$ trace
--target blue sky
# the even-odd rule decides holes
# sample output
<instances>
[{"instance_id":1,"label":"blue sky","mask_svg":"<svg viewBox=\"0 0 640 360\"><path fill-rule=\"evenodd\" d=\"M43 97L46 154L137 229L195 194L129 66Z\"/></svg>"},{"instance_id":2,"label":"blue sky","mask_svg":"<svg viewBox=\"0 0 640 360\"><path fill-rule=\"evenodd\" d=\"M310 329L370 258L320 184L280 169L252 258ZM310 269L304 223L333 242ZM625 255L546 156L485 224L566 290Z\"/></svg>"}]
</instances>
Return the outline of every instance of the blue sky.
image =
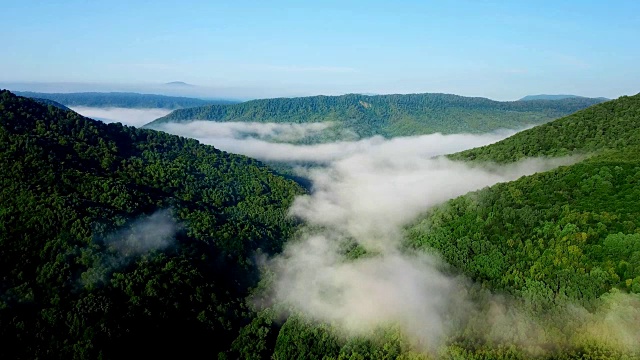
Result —
<instances>
[{"instance_id":1,"label":"blue sky","mask_svg":"<svg viewBox=\"0 0 640 360\"><path fill-rule=\"evenodd\" d=\"M0 83L37 82L136 85L183 81L201 86L220 96L248 98L321 94L441 92L508 100L539 93L570 93L588 96L616 97L640 92L640 1L373 1L167 1L74 0L54 1L3 1L0 14L2 53L0 57Z\"/></svg>"}]
</instances>

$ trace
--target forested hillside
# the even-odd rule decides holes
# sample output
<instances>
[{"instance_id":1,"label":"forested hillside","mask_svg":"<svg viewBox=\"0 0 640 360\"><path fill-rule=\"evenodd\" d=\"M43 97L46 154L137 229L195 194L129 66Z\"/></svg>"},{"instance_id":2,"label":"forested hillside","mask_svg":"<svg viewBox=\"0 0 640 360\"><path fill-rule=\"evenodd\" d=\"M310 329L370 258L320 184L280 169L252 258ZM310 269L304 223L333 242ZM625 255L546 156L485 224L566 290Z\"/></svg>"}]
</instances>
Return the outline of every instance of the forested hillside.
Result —
<instances>
[{"instance_id":1,"label":"forested hillside","mask_svg":"<svg viewBox=\"0 0 640 360\"><path fill-rule=\"evenodd\" d=\"M372 329L368 336L344 339L332 324L318 324L302 316L291 316L278 333L273 358L356 359L378 358L429 359L640 359L638 344L640 312L640 126L640 95L600 104L567 117L532 129L493 145L457 154L453 158L472 160L514 161L527 156L558 156L578 153L592 156L579 163L500 184L456 198L431 210L407 229L406 248L437 254L448 263L451 276L462 275L473 280L473 284L458 295L470 298L478 312L473 312L452 331L437 354L418 352L396 328ZM504 332L496 331L504 320Z\"/></svg>"},{"instance_id":2,"label":"forested hillside","mask_svg":"<svg viewBox=\"0 0 640 360\"><path fill-rule=\"evenodd\" d=\"M597 99L581 98L566 99L554 101L548 100L503 102L494 101L484 98L474 98L442 94L377 95L371 96L354 94L339 96L320 96L255 100L228 106L215 105L177 110L145 126L151 128L167 122L182 122L196 120L227 121L293 123L322 122L335 122L337 127L351 130L361 137L380 135L387 137L425 134L437 132L446 133L480 133L503 128L519 128L530 125L543 123L569 114L602 101ZM319 141L334 140L330 138Z\"/></svg>"},{"instance_id":3,"label":"forested hillside","mask_svg":"<svg viewBox=\"0 0 640 360\"><path fill-rule=\"evenodd\" d=\"M640 124L640 94L633 96L624 96L614 101L605 102L577 112L562 119L527 130L494 144L462 152L451 156L452 159L504 162L511 162L525 157L548 156L562 156L572 154L587 154L606 149L624 149L631 146L640 145L640 132L637 128Z\"/></svg>"},{"instance_id":4,"label":"forested hillside","mask_svg":"<svg viewBox=\"0 0 640 360\"><path fill-rule=\"evenodd\" d=\"M477 310L454 324L438 352L423 350L392 325L355 337L344 337L340 329L294 314L281 324L280 309L267 308L257 313L245 302L253 288L268 285L268 275L259 286L256 260L260 253L272 254L280 251L297 226L285 215L294 197L305 191L256 161L216 150L192 140L155 131L93 121L77 114L0 91L0 267L0 358L125 358L137 354L160 357L174 350L186 358L272 359L636 359L640 357L633 341L639 327L616 327L640 322L640 111L640 94L603 103L489 146L452 155L460 160L510 162L529 156L585 155L587 160L464 195L431 210L407 229L406 249L438 253L450 266L443 268L451 278L463 274L476 284L462 287L458 296L471 300ZM507 316L513 316L499 337L489 333ZM355 251L353 257L377 255ZM506 315L495 308L504 302Z\"/></svg>"},{"instance_id":5,"label":"forested hillside","mask_svg":"<svg viewBox=\"0 0 640 360\"><path fill-rule=\"evenodd\" d=\"M495 144L453 155L457 159L508 162L531 156L560 156L572 154L594 155L574 165L500 184L460 197L432 210L420 221L409 229L409 246L430 251L434 249L451 265L483 286L513 295L523 302L523 308L538 314L563 306L579 305L590 309L623 293L635 294L629 298L636 302L629 319L637 322L640 318L640 240L640 94L600 104L567 117L520 133ZM595 351L609 335L603 330L599 336L602 342L569 342L574 348L587 353L583 355L595 359ZM598 349L600 358L620 358L624 355L606 347ZM638 326L631 334L638 335Z\"/></svg>"},{"instance_id":6,"label":"forested hillside","mask_svg":"<svg viewBox=\"0 0 640 360\"><path fill-rule=\"evenodd\" d=\"M17 95L26 97L52 100L67 106L101 107L102 108L110 107L133 108L152 108L177 109L215 104L216 105L224 105L237 103L236 101L226 100L206 100L194 98L169 96L152 94L146 94L123 92L95 92L73 93L49 93L27 92L15 92Z\"/></svg>"},{"instance_id":7,"label":"forested hillside","mask_svg":"<svg viewBox=\"0 0 640 360\"><path fill-rule=\"evenodd\" d=\"M225 153L196 141L159 132L100 122L0 90L0 340L0 358L90 358L128 358L136 354L153 357L176 352L186 358L214 358L229 351L233 341L254 316L243 303L258 276L254 263L256 254L278 252L295 225L285 215L294 196L303 192L299 186L275 174L255 160Z\"/></svg>"}]
</instances>

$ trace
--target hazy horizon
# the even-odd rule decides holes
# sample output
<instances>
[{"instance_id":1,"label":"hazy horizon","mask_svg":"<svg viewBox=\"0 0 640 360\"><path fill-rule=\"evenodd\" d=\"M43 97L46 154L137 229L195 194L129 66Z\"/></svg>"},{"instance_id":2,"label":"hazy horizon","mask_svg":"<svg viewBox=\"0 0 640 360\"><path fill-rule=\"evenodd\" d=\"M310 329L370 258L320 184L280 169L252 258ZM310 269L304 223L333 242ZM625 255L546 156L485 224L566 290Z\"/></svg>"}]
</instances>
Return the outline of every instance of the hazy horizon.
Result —
<instances>
[{"instance_id":1,"label":"hazy horizon","mask_svg":"<svg viewBox=\"0 0 640 360\"><path fill-rule=\"evenodd\" d=\"M614 98L639 93L640 74L635 68L640 52L633 44L640 29L640 2L620 1L614 5L593 1L506 3L459 1L436 4L417 1L406 1L401 4L356 1L347 3L334 1L317 4L282 1L268 3L249 1L243 3L192 1L187 4L164 0L149 5L118 0L106 3L75 0L54 3L34 1L6 3L0 18L7 30L0 35L6 50L0 61L0 84L29 84L52 88L48 91L68 92L64 87L85 91L124 91L134 89L167 88L164 84L177 80L198 86L164 89L163 94L188 96L244 99L361 93L446 93L502 100L515 100L527 95L542 94L573 94L582 96ZM43 91L33 88L20 90Z\"/></svg>"},{"instance_id":2,"label":"hazy horizon","mask_svg":"<svg viewBox=\"0 0 640 360\"><path fill-rule=\"evenodd\" d=\"M499 99L481 95L465 94L439 91L419 92L388 92L374 93L370 92L302 93L283 93L271 94L265 93L261 96L258 88L254 96L249 96L241 89L221 89L196 85L187 83L185 87L172 85L166 83L150 84L114 84L51 82L0 82L0 89L4 89L14 92L57 93L87 93L91 92L100 93L134 93L193 98L208 100L248 101L252 100L276 98L289 98L319 96L338 96L350 94L360 94L368 96L406 94L423 94L428 93L449 94L472 98L474 97L485 98L496 101L516 101L528 96L548 95L555 96L577 96L581 97L614 99L623 96L631 96L640 92L620 94L614 97L610 97L599 95L585 95L581 93L563 93L559 92L529 93L511 98Z\"/></svg>"}]
</instances>

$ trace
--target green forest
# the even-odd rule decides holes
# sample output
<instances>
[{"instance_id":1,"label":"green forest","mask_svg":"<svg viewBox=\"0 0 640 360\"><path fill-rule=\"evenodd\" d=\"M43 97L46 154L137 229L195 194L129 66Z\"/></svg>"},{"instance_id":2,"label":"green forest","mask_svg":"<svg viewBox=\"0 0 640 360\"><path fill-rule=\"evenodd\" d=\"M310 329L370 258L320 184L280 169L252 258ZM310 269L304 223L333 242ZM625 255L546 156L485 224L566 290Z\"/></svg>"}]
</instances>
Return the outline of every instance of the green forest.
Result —
<instances>
[{"instance_id":1,"label":"green forest","mask_svg":"<svg viewBox=\"0 0 640 360\"><path fill-rule=\"evenodd\" d=\"M510 294L518 298L523 308L538 314L576 304L592 309L626 292L637 302L630 319L637 323L640 316L640 216L640 94L596 105L559 120L524 131L495 144L455 154L451 158L477 162L511 162L527 157L580 155L588 157L581 162L494 186L462 196L432 210L408 230L408 246L429 251L435 250L452 266L484 287ZM614 352L611 348L600 348L598 357L593 353L603 344L576 342L569 345L586 353L585 358L623 358L623 354Z\"/></svg>"},{"instance_id":2,"label":"green forest","mask_svg":"<svg viewBox=\"0 0 640 360\"><path fill-rule=\"evenodd\" d=\"M106 107L135 108L149 108L178 109L210 105L225 105L238 103L237 101L227 100L207 100L195 98L181 97L151 94L145 94L126 92L94 92L72 93L50 93L28 92L15 92L16 95L37 99L42 99L51 100L67 106Z\"/></svg>"},{"instance_id":3,"label":"green forest","mask_svg":"<svg viewBox=\"0 0 640 360\"><path fill-rule=\"evenodd\" d=\"M289 109L282 121L303 120L299 104L315 104L304 111L318 116L304 121L327 121L326 114L339 118L336 107L356 101L359 113L375 109L386 116L385 127L401 111L389 104L406 100L406 113L441 109L470 115L449 128L471 126L471 119L490 119L500 111L521 115L508 118L515 122L537 118L542 122L573 113L491 145L448 156L478 166L496 163L512 163L527 157L580 156L577 163L469 193L431 209L406 229L405 250L432 253L446 261L448 276L468 278L473 283L459 295L473 299L480 311L460 322L437 352L420 351L395 326L373 329L364 336L346 337L332 324L319 323L295 313L283 319L281 308L255 308L248 300L270 283L260 272L260 255L278 254L303 225L286 215L294 198L307 192L302 186L256 160L223 152L194 140L157 131L95 121L58 107L0 91L0 340L0 358L31 359L35 358L94 359L165 356L176 352L187 358L257 359L640 359L640 350L619 333L611 332L611 322L638 324L640 318L640 93L587 107L588 99L502 103L478 98L413 95L323 97L267 100L186 110L227 109L264 110L264 121L272 121L283 108ZM504 302L506 313L528 318L498 337L486 335L484 323L495 321L496 298ZM376 256L355 251L353 256Z\"/></svg>"},{"instance_id":4,"label":"green forest","mask_svg":"<svg viewBox=\"0 0 640 360\"><path fill-rule=\"evenodd\" d=\"M419 135L439 132L444 134L461 133L481 133L504 128L516 129L535 124L544 123L572 113L603 101L602 99L576 98L557 100L547 100L500 102L482 98L463 97L455 95L426 93L422 94L394 95L367 95L351 94L339 96L319 96L296 98L283 98L254 100L227 106L213 105L176 110L166 116L149 123L145 127L153 128L168 122L182 122L195 120L291 123L324 122L334 122L339 129L350 130L360 137L379 135L386 137ZM318 142L337 140L329 133L325 138L313 139Z\"/></svg>"},{"instance_id":5,"label":"green forest","mask_svg":"<svg viewBox=\"0 0 640 360\"><path fill-rule=\"evenodd\" d=\"M225 153L196 141L155 131L99 122L2 91L0 95L0 337L0 358L129 358L131 350L147 356L158 356L168 351L180 351L186 358L215 356L227 352L243 326L250 324L255 316L243 302L258 278L254 254L278 252L295 225L285 214L294 196L303 192L297 184L283 178L253 159ZM158 231L166 243L155 247L147 243L154 239L144 233Z\"/></svg>"},{"instance_id":6,"label":"green forest","mask_svg":"<svg viewBox=\"0 0 640 360\"><path fill-rule=\"evenodd\" d=\"M449 201L431 210L406 229L406 248L436 254L448 263L450 276L463 276L473 280L474 285L459 295L473 298L480 311L458 325L458 329L450 334L441 350L435 354L420 353L394 328L372 330L368 336L344 338L331 324L317 324L301 315L290 317L278 333L273 359L554 359L640 359L637 336L640 317L640 167L640 94L600 104L559 120L525 131L492 145L451 155L453 159L477 162L513 162L524 157L578 155L589 157L577 163L480 190ZM504 335L487 334L486 324L496 321L491 315L496 296L504 301L507 315L520 320L517 327L507 324ZM585 309L577 316L576 308Z\"/></svg>"}]
</instances>

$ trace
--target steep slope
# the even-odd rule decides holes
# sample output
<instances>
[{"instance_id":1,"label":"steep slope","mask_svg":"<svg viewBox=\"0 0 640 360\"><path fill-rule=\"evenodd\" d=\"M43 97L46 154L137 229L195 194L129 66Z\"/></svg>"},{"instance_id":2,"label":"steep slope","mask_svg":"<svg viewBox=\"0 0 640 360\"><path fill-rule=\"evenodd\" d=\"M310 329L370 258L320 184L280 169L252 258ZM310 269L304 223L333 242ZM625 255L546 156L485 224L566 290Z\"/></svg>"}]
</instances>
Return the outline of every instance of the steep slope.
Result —
<instances>
[{"instance_id":1,"label":"steep slope","mask_svg":"<svg viewBox=\"0 0 640 360\"><path fill-rule=\"evenodd\" d=\"M437 132L448 133L458 133L462 132L479 133L504 128L518 128L533 124L543 123L574 112L600 102L602 100L582 98L553 101L532 101L498 102L483 98L473 98L444 94L379 95L373 96L351 94L340 96L319 96L299 98L287 98L256 100L229 106L219 106L215 105L177 110L164 117L147 124L146 127L154 128L169 122L183 122L195 120L259 122L289 122L296 123L319 122L334 122L337 127L351 130L361 137L380 135L388 137L424 134ZM333 140L329 138L318 141Z\"/></svg>"},{"instance_id":2,"label":"steep slope","mask_svg":"<svg viewBox=\"0 0 640 360\"><path fill-rule=\"evenodd\" d=\"M223 100L206 100L194 98L169 96L152 94L145 94L125 92L108 92L58 93L15 92L19 96L52 100L68 106L105 107L140 108L152 108L177 109L202 106L215 104L220 105L235 104L237 101Z\"/></svg>"},{"instance_id":3,"label":"steep slope","mask_svg":"<svg viewBox=\"0 0 640 360\"><path fill-rule=\"evenodd\" d=\"M561 156L579 153L588 153L606 149L622 149L634 145L640 145L640 133L638 129L640 114L640 94L633 96L623 96L618 99L593 106L561 119L519 133L495 144L465 151L451 156L451 158L459 160L473 160L503 162L515 161L524 157L547 156Z\"/></svg>"},{"instance_id":4,"label":"steep slope","mask_svg":"<svg viewBox=\"0 0 640 360\"><path fill-rule=\"evenodd\" d=\"M407 229L406 247L437 254L453 266L447 269L453 278L461 273L474 280L474 285L465 284L459 295L472 303L459 308L460 313L471 312L467 320L452 325L455 330L450 333L436 355L417 352L397 328L373 329L363 336L344 338L341 331L330 324L316 322L302 315L290 317L279 331L272 358L360 359L375 358L432 359L640 359L637 339L640 332L640 235L640 145L637 139L640 122L640 104L636 96L597 105L576 114L524 132L494 145L455 155L459 158L472 159L467 153L482 154L478 159L512 161L530 155L593 154L589 158L576 164L497 185L459 197L431 210ZM246 341L246 353L251 353L250 342ZM420 324L427 330L431 324L426 321ZM262 325L270 324L265 314ZM564 144L572 144L571 148L562 149Z\"/></svg>"},{"instance_id":5,"label":"steep slope","mask_svg":"<svg viewBox=\"0 0 640 360\"><path fill-rule=\"evenodd\" d=\"M137 354L155 356L177 351L185 357L213 357L228 349L240 330L253 317L244 304L244 299L258 278L253 259L256 252L271 253L278 251L295 225L285 215L294 196L303 192L296 184L274 174L255 160L225 153L196 141L154 131L98 122L0 90L0 340L0 358L122 358Z\"/></svg>"},{"instance_id":6,"label":"steep slope","mask_svg":"<svg viewBox=\"0 0 640 360\"><path fill-rule=\"evenodd\" d=\"M559 156L578 153L592 156L574 165L500 184L454 199L430 211L419 221L408 229L408 246L429 251L435 249L450 264L485 287L515 295L526 312L537 314L579 305L592 310L597 304L608 303L611 309L621 309L620 301L628 301L632 304L625 316L612 310L609 315L620 324L625 318L636 323L640 317L640 235L640 94L600 104L572 115L520 133L492 145L455 154L452 158L465 160L511 162L527 156ZM603 358L622 358L622 354L605 344L609 335L606 330L599 330L595 339L569 343L572 347L593 357L599 351ZM576 337L575 329L570 335L561 328L574 319L562 311L554 320L560 336ZM633 337L640 334L637 326L627 333ZM613 341L620 341L624 336L619 332ZM474 344L471 337L465 344ZM640 350L635 346L635 357ZM633 294L626 298L620 294Z\"/></svg>"}]
</instances>

